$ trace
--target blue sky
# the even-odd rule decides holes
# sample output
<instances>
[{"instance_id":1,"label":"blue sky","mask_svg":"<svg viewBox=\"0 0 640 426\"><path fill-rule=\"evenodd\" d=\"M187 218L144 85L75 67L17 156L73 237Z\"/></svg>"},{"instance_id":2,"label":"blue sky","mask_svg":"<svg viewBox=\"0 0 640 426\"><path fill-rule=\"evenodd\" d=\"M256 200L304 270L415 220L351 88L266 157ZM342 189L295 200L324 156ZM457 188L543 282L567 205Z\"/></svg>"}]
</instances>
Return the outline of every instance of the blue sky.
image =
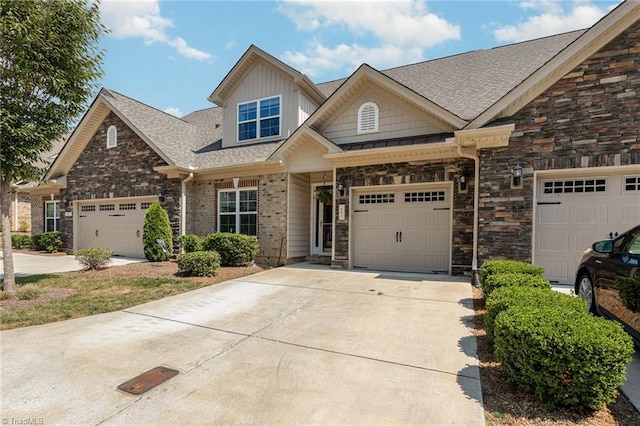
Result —
<instances>
[{"instance_id":1,"label":"blue sky","mask_svg":"<svg viewBox=\"0 0 640 426\"><path fill-rule=\"evenodd\" d=\"M621 1L617 0L566 1L544 0L510 1L502 0L433 1L417 0L369 1L295 0L278 1L160 0L102 0L101 20L112 31L101 39L101 46L105 52L101 85L178 116L214 105L206 99L250 45L254 44L309 76L316 83L346 77L364 62L379 70L479 49L484 49L587 27L592 25Z\"/></svg>"}]
</instances>

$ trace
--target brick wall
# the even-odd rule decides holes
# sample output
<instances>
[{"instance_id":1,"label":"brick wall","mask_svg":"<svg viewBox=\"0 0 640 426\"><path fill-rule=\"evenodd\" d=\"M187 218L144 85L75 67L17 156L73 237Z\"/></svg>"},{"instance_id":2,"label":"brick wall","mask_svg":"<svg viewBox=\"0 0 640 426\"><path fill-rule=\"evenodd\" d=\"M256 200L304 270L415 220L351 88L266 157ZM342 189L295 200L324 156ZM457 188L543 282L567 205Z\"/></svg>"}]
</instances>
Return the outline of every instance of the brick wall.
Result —
<instances>
[{"instance_id":1,"label":"brick wall","mask_svg":"<svg viewBox=\"0 0 640 426\"><path fill-rule=\"evenodd\" d=\"M636 23L609 44L573 70L512 117L516 127L507 147L481 151L481 164L479 256L481 260L506 257L530 261L532 257L533 197L534 171L640 164L640 64L640 21ZM511 189L509 171L518 161L524 168L523 188Z\"/></svg>"}]
</instances>

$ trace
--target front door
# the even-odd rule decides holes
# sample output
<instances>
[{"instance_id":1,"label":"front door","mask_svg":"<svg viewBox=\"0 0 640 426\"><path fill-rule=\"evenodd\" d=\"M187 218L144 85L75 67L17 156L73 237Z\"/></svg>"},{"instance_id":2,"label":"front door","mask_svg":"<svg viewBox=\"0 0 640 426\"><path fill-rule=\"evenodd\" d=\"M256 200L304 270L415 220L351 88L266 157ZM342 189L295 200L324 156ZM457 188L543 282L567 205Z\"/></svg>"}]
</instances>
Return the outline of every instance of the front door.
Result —
<instances>
[{"instance_id":1,"label":"front door","mask_svg":"<svg viewBox=\"0 0 640 426\"><path fill-rule=\"evenodd\" d=\"M313 254L327 255L331 255L333 238L332 223L332 218L333 208L332 201L325 201L314 198L314 239ZM318 186L315 190L319 190L332 191L332 186Z\"/></svg>"}]
</instances>

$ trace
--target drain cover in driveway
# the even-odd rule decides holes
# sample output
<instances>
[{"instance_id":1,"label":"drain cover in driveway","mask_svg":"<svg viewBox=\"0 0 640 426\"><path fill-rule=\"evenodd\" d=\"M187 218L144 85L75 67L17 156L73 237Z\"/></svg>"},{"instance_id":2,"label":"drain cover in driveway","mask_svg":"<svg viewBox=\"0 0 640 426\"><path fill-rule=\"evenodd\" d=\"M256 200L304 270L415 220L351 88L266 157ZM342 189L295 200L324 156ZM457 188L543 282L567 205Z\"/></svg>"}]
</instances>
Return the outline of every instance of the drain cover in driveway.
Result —
<instances>
[{"instance_id":1,"label":"drain cover in driveway","mask_svg":"<svg viewBox=\"0 0 640 426\"><path fill-rule=\"evenodd\" d=\"M156 367L130 380L125 382L118 386L118 389L136 395L142 394L162 383L178 374L178 371L165 367Z\"/></svg>"}]
</instances>

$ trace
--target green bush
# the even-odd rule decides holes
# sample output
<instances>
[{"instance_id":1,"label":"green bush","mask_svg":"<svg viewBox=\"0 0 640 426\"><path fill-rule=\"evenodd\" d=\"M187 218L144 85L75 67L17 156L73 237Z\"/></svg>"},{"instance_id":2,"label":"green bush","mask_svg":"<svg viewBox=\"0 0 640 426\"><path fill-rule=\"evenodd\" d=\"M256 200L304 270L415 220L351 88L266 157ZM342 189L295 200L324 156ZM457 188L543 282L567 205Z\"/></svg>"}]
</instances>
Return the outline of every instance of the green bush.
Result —
<instances>
[{"instance_id":1,"label":"green bush","mask_svg":"<svg viewBox=\"0 0 640 426\"><path fill-rule=\"evenodd\" d=\"M203 238L202 243L202 249L206 251L215 251L219 253L221 258L221 262L223 266L230 266L247 265L254 261L259 249L257 238L241 234L227 233L212 233Z\"/></svg>"},{"instance_id":2,"label":"green bush","mask_svg":"<svg viewBox=\"0 0 640 426\"><path fill-rule=\"evenodd\" d=\"M26 285L19 287L16 292L16 297L20 300L33 300L37 298L44 293L44 290L36 284L26 284Z\"/></svg>"},{"instance_id":3,"label":"green bush","mask_svg":"<svg viewBox=\"0 0 640 426\"><path fill-rule=\"evenodd\" d=\"M535 306L556 307L559 309L583 312L587 312L586 305L582 299L544 288L540 288L524 286L509 286L498 288L486 299L484 319L484 326L488 342L493 342L494 338L494 328L495 320L498 314L509 309L514 306Z\"/></svg>"},{"instance_id":4,"label":"green bush","mask_svg":"<svg viewBox=\"0 0 640 426\"><path fill-rule=\"evenodd\" d=\"M111 257L115 253L114 250L105 248L86 248L74 252L75 259L82 265L85 270L96 270L106 268L111 261Z\"/></svg>"},{"instance_id":5,"label":"green bush","mask_svg":"<svg viewBox=\"0 0 640 426\"><path fill-rule=\"evenodd\" d=\"M616 276L615 279L616 284L619 290L619 294L622 300L626 307L630 309L634 312L640 312L640 282L634 279L618 276Z\"/></svg>"},{"instance_id":6,"label":"green bush","mask_svg":"<svg viewBox=\"0 0 640 426\"><path fill-rule=\"evenodd\" d=\"M536 397L546 407L564 406L578 411L593 410L613 401L617 394L617 389L625 381L626 367L634 350L631 337L617 323L576 310L566 309L551 305L518 305L498 314L495 320L494 356L499 362L507 380L513 382Z\"/></svg>"},{"instance_id":7,"label":"green bush","mask_svg":"<svg viewBox=\"0 0 640 426\"><path fill-rule=\"evenodd\" d=\"M32 238L30 235L20 234L16 234L11 236L12 246L13 248L18 249L30 248L32 243Z\"/></svg>"},{"instance_id":8,"label":"green bush","mask_svg":"<svg viewBox=\"0 0 640 426\"><path fill-rule=\"evenodd\" d=\"M190 253L202 250L202 238L196 235L192 234L185 235L181 235L178 239L178 241L185 253Z\"/></svg>"},{"instance_id":9,"label":"green bush","mask_svg":"<svg viewBox=\"0 0 640 426\"><path fill-rule=\"evenodd\" d=\"M143 244L145 257L152 262L167 261L173 253L173 248L172 233L169 218L167 213L158 202L153 202L146 212L143 230ZM163 239L168 250L168 254L164 251L157 241Z\"/></svg>"},{"instance_id":10,"label":"green bush","mask_svg":"<svg viewBox=\"0 0 640 426\"><path fill-rule=\"evenodd\" d=\"M32 246L37 250L42 250L46 251L50 253L54 253L60 251L62 244L62 239L60 231L53 231L40 234L32 235Z\"/></svg>"},{"instance_id":11,"label":"green bush","mask_svg":"<svg viewBox=\"0 0 640 426\"><path fill-rule=\"evenodd\" d=\"M178 256L177 261L179 274L187 276L211 276L215 275L216 271L220 266L221 257L216 251L197 251L195 252L185 253Z\"/></svg>"},{"instance_id":12,"label":"green bush","mask_svg":"<svg viewBox=\"0 0 640 426\"><path fill-rule=\"evenodd\" d=\"M539 276L543 276L544 272L543 268L526 262L511 260L491 260L484 262L481 266L481 281L483 286L486 278L487 277L494 274L505 273L520 273Z\"/></svg>"},{"instance_id":13,"label":"green bush","mask_svg":"<svg viewBox=\"0 0 640 426\"><path fill-rule=\"evenodd\" d=\"M482 289L486 298L495 290L502 287L517 286L523 286L548 289L552 288L550 282L541 276L519 273L513 273L510 272L506 273L497 273L489 275L486 277L482 284Z\"/></svg>"}]
</instances>

